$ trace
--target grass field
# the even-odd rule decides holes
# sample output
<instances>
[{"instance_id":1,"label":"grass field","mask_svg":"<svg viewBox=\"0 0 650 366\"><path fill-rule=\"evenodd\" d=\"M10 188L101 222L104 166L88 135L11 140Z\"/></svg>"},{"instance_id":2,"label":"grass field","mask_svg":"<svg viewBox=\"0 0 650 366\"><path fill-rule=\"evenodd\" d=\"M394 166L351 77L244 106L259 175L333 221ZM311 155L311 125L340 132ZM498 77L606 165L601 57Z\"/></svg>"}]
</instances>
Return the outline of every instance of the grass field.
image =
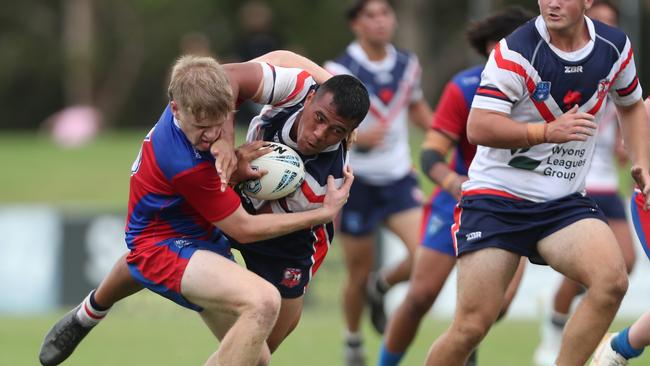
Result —
<instances>
[{"instance_id":1,"label":"grass field","mask_svg":"<svg viewBox=\"0 0 650 366\"><path fill-rule=\"evenodd\" d=\"M71 210L87 207L124 211L126 207L130 167L146 131L137 131L106 133L89 146L76 150L64 150L52 145L46 137L25 133L0 134L0 165L5 170L0 179L0 204L48 204ZM94 331L66 365L200 365L218 345L196 315L152 294L144 292L116 306L109 318ZM340 251L335 242L308 295L307 304L301 324L274 356L273 365L340 365L342 358L341 336L343 332L343 323L339 308L340 287L344 272ZM479 350L479 361L482 366L516 366L531 365L531 356L538 340L537 321L506 320L494 328ZM37 352L44 334L65 309L60 312L30 317L9 317L0 313L0 365L20 366L37 364ZM403 364L408 365L421 365L431 342L448 326L448 320L428 318L422 327L421 332ZM375 363L380 339L369 327L364 329L370 365ZM646 355L632 364L639 365L650 364L650 356ZM418 145L421 134L413 134L413 147ZM425 193L432 188L428 181L422 180ZM629 322L621 321L614 326L615 330Z\"/></svg>"}]
</instances>

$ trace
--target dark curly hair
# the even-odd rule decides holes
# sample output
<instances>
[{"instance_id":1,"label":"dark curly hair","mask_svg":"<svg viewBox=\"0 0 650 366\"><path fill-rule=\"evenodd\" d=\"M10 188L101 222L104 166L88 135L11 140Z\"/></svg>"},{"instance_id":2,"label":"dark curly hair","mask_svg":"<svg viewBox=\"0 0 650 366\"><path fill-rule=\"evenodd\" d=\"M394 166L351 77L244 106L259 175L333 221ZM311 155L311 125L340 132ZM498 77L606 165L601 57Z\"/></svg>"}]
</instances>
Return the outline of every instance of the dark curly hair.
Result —
<instances>
[{"instance_id":1,"label":"dark curly hair","mask_svg":"<svg viewBox=\"0 0 650 366\"><path fill-rule=\"evenodd\" d=\"M533 13L519 6L509 6L491 15L484 19L470 23L465 34L471 46L479 53L487 57L491 51L487 49L488 42L492 41L497 42L534 17Z\"/></svg>"}]
</instances>

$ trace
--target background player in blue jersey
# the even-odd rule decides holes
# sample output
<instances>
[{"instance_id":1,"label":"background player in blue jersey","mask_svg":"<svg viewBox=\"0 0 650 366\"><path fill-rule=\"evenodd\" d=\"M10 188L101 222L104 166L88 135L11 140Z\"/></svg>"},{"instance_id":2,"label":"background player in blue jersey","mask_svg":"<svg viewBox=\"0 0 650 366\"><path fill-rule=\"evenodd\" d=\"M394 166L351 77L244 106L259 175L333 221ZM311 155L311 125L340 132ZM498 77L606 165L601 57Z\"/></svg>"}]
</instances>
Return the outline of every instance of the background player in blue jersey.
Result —
<instances>
[{"instance_id":1,"label":"background player in blue jersey","mask_svg":"<svg viewBox=\"0 0 650 366\"><path fill-rule=\"evenodd\" d=\"M469 141L478 145L455 215L454 234L458 256L458 297L454 319L448 330L433 343L427 358L427 365L460 366L485 336L500 312L504 294L522 255L536 263L545 264L588 288L585 297L566 325L556 365L584 365L610 324L627 289L627 276L623 259L615 238L597 205L583 194L584 181L595 143L593 136L602 113L601 107L609 97L616 103L624 138L633 163L640 172L634 176L646 194L650 191L650 158L647 146L650 132L636 73L630 41L622 32L586 17L584 12L592 5L592 0L538 0L541 16L526 24L497 44L483 72L481 84L473 101L467 128Z\"/></svg>"},{"instance_id":2,"label":"background player in blue jersey","mask_svg":"<svg viewBox=\"0 0 650 366\"><path fill-rule=\"evenodd\" d=\"M467 141L466 132L467 119L472 100L479 85L483 64L461 71L447 84L436 108L435 115L421 150L421 166L425 174L438 185L425 209L422 224L422 245L418 248L406 298L389 319L380 354L378 366L398 365L415 336L421 320L430 308L441 290L456 262L455 251L450 229L453 222L453 210L460 196L461 185L467 178L467 171L477 149ZM498 41L532 18L533 14L519 7L510 7L471 24L468 28L466 34L468 40L476 52L487 57ZM503 312L504 314L514 295L523 271L524 265L506 295ZM447 163L445 158L451 149L454 149L451 161ZM474 365L476 361L474 352L467 364Z\"/></svg>"},{"instance_id":3,"label":"background player in blue jersey","mask_svg":"<svg viewBox=\"0 0 650 366\"><path fill-rule=\"evenodd\" d=\"M621 249L628 273L632 271L636 258L632 236L626 217L623 200L619 194L618 170L616 161L626 163L627 156L622 145L614 103L608 101L604 106L605 111L596 134L596 144L592 164L586 177L585 187L587 193L598 205L603 211ZM534 353L533 360L537 366L552 366L559 351L564 326L568 320L573 300L584 290L579 284L564 277L561 282L553 297L541 326L541 341ZM611 0L594 0L591 8L587 10L586 16L617 28L619 14L617 6Z\"/></svg>"},{"instance_id":4,"label":"background player in blue jersey","mask_svg":"<svg viewBox=\"0 0 650 366\"><path fill-rule=\"evenodd\" d=\"M239 197L230 187L222 189L209 148L223 134L223 124L231 123L235 98L259 100L265 93L260 63L248 63L221 67L213 58L188 56L179 59L173 69L169 89L170 102L158 122L146 137L132 170L126 232L126 241L130 251L126 259L130 276L125 278L124 260L120 261L113 272L121 282L106 284L109 298L138 291L137 283L185 307L198 311L212 332L221 340L219 349L205 363L212 365L247 365L268 364L270 356L265 341L276 321L280 306L278 291L267 281L234 263L228 243L222 232L242 243L256 242L330 222L347 199L353 177L349 169L341 172L339 189L332 176L326 177L327 186L322 195L320 207L298 213L250 215L242 206ZM57 323L46 337L39 358L44 365L55 365L67 358L79 342L98 321L105 316L111 303L98 302L93 291L83 303ZM250 178L253 174L242 174L249 160L266 152L258 150L264 142L256 142L241 149L245 158L239 161L238 177ZM295 138L307 139L314 138L308 128ZM315 123L315 116L306 117L303 126ZM315 101L313 109L318 109L320 104ZM350 124L345 132L355 127Z\"/></svg>"},{"instance_id":5,"label":"background player in blue jersey","mask_svg":"<svg viewBox=\"0 0 650 366\"><path fill-rule=\"evenodd\" d=\"M356 38L338 58L325 64L326 69L335 74L351 74L359 78L369 90L371 104L370 111L358 130L356 143L350 153L350 163L355 170L356 182L353 188L354 192L341 215L339 228L348 276L343 289L343 307L346 325L346 363L351 364L363 364L364 357L360 324L365 302L369 300L372 324L382 334L386 322L382 298L391 286L408 279L414 253L418 243L418 225L421 215L421 194L412 168L408 138L408 119L423 129L427 127L432 113L428 104L424 99L420 87L421 68L416 56L409 52L395 48L391 43L396 27L396 16L390 3L385 0L356 0L348 11L349 24ZM406 245L408 257L392 268L370 275L374 265L377 231L382 224L393 233Z\"/></svg>"},{"instance_id":6,"label":"background player in blue jersey","mask_svg":"<svg viewBox=\"0 0 650 366\"><path fill-rule=\"evenodd\" d=\"M628 360L635 358L641 355L645 348L650 345L650 311L648 311L630 326L616 333L607 334L603 339L595 352L590 366L624 366L628 364ZM640 190L635 190L631 200L631 207L632 219L636 233L646 255L650 260L650 211L648 211L646 202L647 198ZM650 117L650 98L645 100L646 111ZM638 187L643 190L643 186Z\"/></svg>"}]
</instances>

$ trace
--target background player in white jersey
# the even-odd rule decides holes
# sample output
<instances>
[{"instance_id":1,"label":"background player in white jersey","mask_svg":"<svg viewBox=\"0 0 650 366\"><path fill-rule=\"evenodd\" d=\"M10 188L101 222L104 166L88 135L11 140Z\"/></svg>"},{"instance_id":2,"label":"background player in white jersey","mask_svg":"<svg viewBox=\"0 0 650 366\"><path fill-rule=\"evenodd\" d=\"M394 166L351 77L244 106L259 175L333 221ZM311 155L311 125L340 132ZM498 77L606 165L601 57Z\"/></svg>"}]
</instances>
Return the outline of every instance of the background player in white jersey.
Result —
<instances>
[{"instance_id":1,"label":"background player in white jersey","mask_svg":"<svg viewBox=\"0 0 650 366\"><path fill-rule=\"evenodd\" d=\"M645 348L650 345L650 311L649 310L630 326L616 333L606 335L603 339L595 352L590 366L623 366L627 365L629 360L633 359L641 355ZM650 260L650 211L644 210L644 206L647 199L639 190L635 190L631 202L632 219L636 233L646 255ZM650 99L646 99L645 104L647 113L650 115Z\"/></svg>"},{"instance_id":2,"label":"background player in white jersey","mask_svg":"<svg viewBox=\"0 0 650 366\"><path fill-rule=\"evenodd\" d=\"M308 68L322 80L326 80L320 88L306 71L272 66L265 63L224 64L235 99L241 100L251 98L259 102L273 104L273 108L263 110L263 114L252 123L249 136L253 149L241 149L238 177L249 161L261 154L254 150L262 145L253 141L264 138L290 145L298 151L305 162L306 180L297 192L276 202L269 202L270 210L249 211L264 218L266 213L303 212L294 217L293 230L284 230L276 242L265 242L267 235L250 233L271 231L270 228L256 228L255 222L242 224L240 228L223 229L229 240L219 242L226 246L234 242L240 249L250 270L278 288L283 299L280 306L280 314L276 322L275 313L270 324L273 328L266 334L270 348L274 350L298 322L304 289L326 252L333 229L327 220L312 220L303 225L302 216L313 217L332 210L332 199L339 199L341 205L346 198L350 183L343 183L352 177L348 170L344 171L346 147L345 139L364 117L369 104L367 92L361 83L354 77L343 75L328 79L331 75L310 61L290 53L274 52L260 59L283 64L297 64ZM92 291L79 307L59 321L45 339L40 356L44 364L53 365L65 360L84 337L107 313L114 303L138 291L142 288L133 278L123 256L96 290ZM303 275L282 282L283 267L274 268L286 264L292 268L305 271ZM259 298L254 288L243 287L253 299ZM315 262L313 250L319 250L321 256ZM313 201L304 202L306 191ZM287 225L282 223L273 232L279 231ZM221 339L221 328L213 328ZM286 300L287 286L292 298ZM262 364L268 363L268 350ZM254 309L264 304L252 304ZM340 190L333 189L337 185L342 185ZM229 325L227 319L221 326ZM242 301L244 307L250 305Z\"/></svg>"},{"instance_id":3,"label":"background player in white jersey","mask_svg":"<svg viewBox=\"0 0 650 366\"><path fill-rule=\"evenodd\" d=\"M625 164L627 157L623 148L614 104L610 100L605 105L603 114L596 135L596 143L592 163L586 177L586 192L598 205L602 210L621 248L628 273L632 270L636 257L632 237L626 217L623 201L619 195L619 186L617 161ZM539 366L548 366L553 364L558 353L561 341L562 332L568 318L573 301L583 289L579 284L564 277L552 300L551 307L548 311L548 316L543 320L541 332L542 339L534 355L534 363ZM588 17L614 27L618 27L619 10L615 3L610 0L594 0L592 6L587 12Z\"/></svg>"},{"instance_id":4,"label":"background player in white jersey","mask_svg":"<svg viewBox=\"0 0 650 366\"><path fill-rule=\"evenodd\" d=\"M455 316L450 328L434 342L428 354L427 365L461 366L484 337L498 316L506 289L522 255L536 263L545 264L588 288L585 297L567 323L556 365L584 365L610 324L627 289L627 276L623 259L615 238L597 205L583 194L585 176L590 163L595 141L594 135L607 97L612 98L619 113L623 135L632 161L640 173L634 176L646 194L650 190L649 181L650 154L647 144L650 134L629 40L622 32L586 17L585 12L592 4L592 0L539 0L540 16L526 24L500 42L492 53L483 73L480 87L474 99L468 122L468 140L479 145L469 171L469 180L463 184L462 198L456 210L453 230L458 258L458 298Z\"/></svg>"},{"instance_id":5,"label":"background player in white jersey","mask_svg":"<svg viewBox=\"0 0 650 366\"><path fill-rule=\"evenodd\" d=\"M383 304L383 296L391 286L408 279L414 254L419 238L418 226L421 215L421 194L412 168L408 139L408 119L424 130L428 126L432 113L422 94L420 87L421 68L414 54L395 48L391 43L397 24L393 8L388 0L356 0L348 11L349 24L356 38L339 57L325 64L326 69L334 74L352 74L359 78L368 89L371 100L370 111L358 129L356 143L350 153L350 163L354 169L357 183L353 188L354 192L340 217L339 237L343 247L348 275L343 291L343 307L347 331L345 344L347 364L363 364L365 358L361 340L360 325L365 302L369 301L373 326L382 334L386 321ZM378 229L382 225L396 234L407 247L408 257L392 268L370 275L374 264Z\"/></svg>"}]
</instances>

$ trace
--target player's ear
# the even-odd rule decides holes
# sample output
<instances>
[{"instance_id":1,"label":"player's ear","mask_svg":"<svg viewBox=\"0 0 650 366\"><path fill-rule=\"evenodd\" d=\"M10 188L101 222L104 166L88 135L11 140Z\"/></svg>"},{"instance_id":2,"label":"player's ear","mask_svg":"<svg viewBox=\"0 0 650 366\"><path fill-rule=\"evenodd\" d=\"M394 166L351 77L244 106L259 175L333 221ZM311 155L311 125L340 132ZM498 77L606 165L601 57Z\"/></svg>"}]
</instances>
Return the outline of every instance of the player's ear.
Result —
<instances>
[{"instance_id":1,"label":"player's ear","mask_svg":"<svg viewBox=\"0 0 650 366\"><path fill-rule=\"evenodd\" d=\"M171 110L175 117L178 112L178 107L177 103L173 100L171 100L170 103Z\"/></svg>"},{"instance_id":2,"label":"player's ear","mask_svg":"<svg viewBox=\"0 0 650 366\"><path fill-rule=\"evenodd\" d=\"M316 90L310 90L307 95L305 101L305 105L309 104L313 100L314 96L315 98Z\"/></svg>"}]
</instances>

